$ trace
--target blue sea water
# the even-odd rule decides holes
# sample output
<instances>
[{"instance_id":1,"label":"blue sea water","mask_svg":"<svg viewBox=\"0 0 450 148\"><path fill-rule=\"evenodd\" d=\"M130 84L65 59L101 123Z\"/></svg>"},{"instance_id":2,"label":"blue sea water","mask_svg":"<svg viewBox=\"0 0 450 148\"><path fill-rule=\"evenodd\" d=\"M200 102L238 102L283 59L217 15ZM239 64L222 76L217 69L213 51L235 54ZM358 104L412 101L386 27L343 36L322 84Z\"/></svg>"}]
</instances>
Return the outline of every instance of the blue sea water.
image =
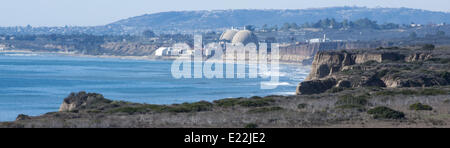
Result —
<instances>
[{"instance_id":1,"label":"blue sea water","mask_svg":"<svg viewBox=\"0 0 450 148\"><path fill-rule=\"evenodd\" d=\"M309 72L309 67L297 65L280 64L280 83L274 84L279 86L275 89L266 90L260 88L261 81L268 81L268 79L205 79L174 79L170 72L172 61L158 61L104 58L79 57L50 53L26 53L0 52L0 121L12 121L20 114L36 116L44 113L57 111L64 98L71 92L84 91L102 93L107 99L156 104L168 104L198 101L202 100L211 101L231 97L243 97L275 95L293 95L297 84L305 78Z\"/></svg>"}]
</instances>

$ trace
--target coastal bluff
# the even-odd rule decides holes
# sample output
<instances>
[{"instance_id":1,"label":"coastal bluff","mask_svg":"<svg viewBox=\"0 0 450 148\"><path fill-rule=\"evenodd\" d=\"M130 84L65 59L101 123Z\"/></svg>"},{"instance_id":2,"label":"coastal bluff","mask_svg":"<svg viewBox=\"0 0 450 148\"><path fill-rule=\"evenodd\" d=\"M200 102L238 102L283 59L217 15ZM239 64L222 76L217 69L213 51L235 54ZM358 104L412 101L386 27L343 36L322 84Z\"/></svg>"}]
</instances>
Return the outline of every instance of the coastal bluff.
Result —
<instances>
[{"instance_id":1,"label":"coastal bluff","mask_svg":"<svg viewBox=\"0 0 450 148\"><path fill-rule=\"evenodd\" d=\"M316 54L313 61L311 72L305 80L298 85L296 94L310 94L321 93L331 89L340 90L338 89L361 87L388 87L392 88L411 87L420 87L443 86L450 84L450 68L448 63L450 55L450 50L431 47L423 47L397 48L399 47L356 50L322 51Z\"/></svg>"},{"instance_id":2,"label":"coastal bluff","mask_svg":"<svg viewBox=\"0 0 450 148\"><path fill-rule=\"evenodd\" d=\"M70 112L91 107L97 105L101 103L107 103L111 102L111 101L104 98L103 95L94 93L78 92L80 93L72 93L67 97L64 99L59 109L59 112Z\"/></svg>"}]
</instances>

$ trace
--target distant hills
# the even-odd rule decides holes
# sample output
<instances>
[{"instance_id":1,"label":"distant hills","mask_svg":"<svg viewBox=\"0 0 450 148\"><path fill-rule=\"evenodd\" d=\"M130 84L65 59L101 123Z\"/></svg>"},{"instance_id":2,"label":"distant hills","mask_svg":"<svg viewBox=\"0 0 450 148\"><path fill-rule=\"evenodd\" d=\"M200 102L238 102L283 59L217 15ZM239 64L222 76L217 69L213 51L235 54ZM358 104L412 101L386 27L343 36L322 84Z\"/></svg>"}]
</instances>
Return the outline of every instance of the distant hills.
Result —
<instances>
[{"instance_id":1,"label":"distant hills","mask_svg":"<svg viewBox=\"0 0 450 148\"><path fill-rule=\"evenodd\" d=\"M333 18L339 21L347 20L352 21L364 18L376 21L380 24L387 23L403 24L418 23L422 24L437 23L450 23L450 13L446 12L438 12L407 8L377 8L355 7L329 7L327 8L301 9L297 10L278 10L274 9L266 10L247 9L233 10L192 11L175 11L150 14L143 15L117 21L103 26L87 27L16 27L0 27L0 34L67 34L80 33L101 35L108 34L140 34L145 30L153 30L158 33L164 32L183 33L191 33L197 31L205 32L210 30L214 31L234 27L242 27L245 25L254 25L259 28L265 24L269 26L279 25L280 26L286 23L293 23L302 24L307 22L312 23L322 19Z\"/></svg>"},{"instance_id":2,"label":"distant hills","mask_svg":"<svg viewBox=\"0 0 450 148\"><path fill-rule=\"evenodd\" d=\"M334 18L339 21L346 19L351 21L363 18L368 18L382 24L383 23L409 24L413 22L422 24L447 22L450 23L450 13L429 11L417 9L403 8L377 8L355 7L331 7L327 8L306 9L296 10L254 10L250 9L246 10L224 10L202 11L182 11L164 12L144 15L121 20L107 25L107 26L114 27L128 28L130 30L136 29L140 30L145 28L157 30L186 30L211 29L237 27L241 27L245 25L250 25L261 26L265 24L270 25L281 25L287 22L302 24L308 22L315 22L321 19L330 18Z\"/></svg>"}]
</instances>

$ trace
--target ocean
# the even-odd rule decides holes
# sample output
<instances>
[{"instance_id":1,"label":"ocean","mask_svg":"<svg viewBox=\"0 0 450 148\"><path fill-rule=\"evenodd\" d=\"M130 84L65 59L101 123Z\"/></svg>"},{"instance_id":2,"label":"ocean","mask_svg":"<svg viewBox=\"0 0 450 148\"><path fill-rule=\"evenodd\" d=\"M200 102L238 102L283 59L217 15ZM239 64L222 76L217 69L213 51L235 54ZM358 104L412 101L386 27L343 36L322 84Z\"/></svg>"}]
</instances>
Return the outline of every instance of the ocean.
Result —
<instances>
[{"instance_id":1,"label":"ocean","mask_svg":"<svg viewBox=\"0 0 450 148\"><path fill-rule=\"evenodd\" d=\"M72 92L77 92L81 91L101 93L108 99L154 104L168 104L201 101L211 101L224 98L276 95L294 95L297 84L305 79L310 70L309 66L304 66L292 64L280 64L280 83L265 85L278 85L277 89L260 89L260 81L268 81L269 79L258 78L254 79L247 78L243 79L176 79L172 77L171 70L172 61L141 60L110 58L82 57L51 53L0 52L0 121L13 121L19 113L34 116L57 111L64 98Z\"/></svg>"}]
</instances>

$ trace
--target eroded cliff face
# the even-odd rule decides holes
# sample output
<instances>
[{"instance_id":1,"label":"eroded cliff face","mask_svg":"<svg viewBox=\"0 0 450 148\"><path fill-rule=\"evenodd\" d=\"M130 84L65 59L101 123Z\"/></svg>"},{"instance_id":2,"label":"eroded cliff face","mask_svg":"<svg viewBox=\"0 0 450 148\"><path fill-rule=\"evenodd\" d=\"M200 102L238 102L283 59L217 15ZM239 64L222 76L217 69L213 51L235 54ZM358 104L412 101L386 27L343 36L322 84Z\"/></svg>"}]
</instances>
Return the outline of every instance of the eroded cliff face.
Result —
<instances>
[{"instance_id":1,"label":"eroded cliff face","mask_svg":"<svg viewBox=\"0 0 450 148\"><path fill-rule=\"evenodd\" d=\"M342 71L352 67L348 67L356 64L362 64L367 62L372 61L380 63L387 60L394 61L398 61L404 59L405 56L399 53L391 52L378 52L372 53L368 52L362 53L353 53L346 51L337 51L333 52L329 52L321 52L317 54L314 58L312 66L312 70L306 80L310 80L319 79L324 77L331 76L333 73Z\"/></svg>"},{"instance_id":2,"label":"eroded cliff face","mask_svg":"<svg viewBox=\"0 0 450 148\"><path fill-rule=\"evenodd\" d=\"M103 51L103 52L115 55L130 56L149 56L153 55L153 52L161 45L151 44L132 43L114 42L107 42L109 43L105 43L100 46Z\"/></svg>"},{"instance_id":3,"label":"eroded cliff face","mask_svg":"<svg viewBox=\"0 0 450 148\"><path fill-rule=\"evenodd\" d=\"M316 55L316 53L323 51L327 51L343 49L367 49L374 48L382 46L390 46L386 43L378 42L327 42L323 43L319 43L301 44L294 44L282 46L280 46L280 60L283 61L288 61L299 62L312 58Z\"/></svg>"},{"instance_id":4,"label":"eroded cliff face","mask_svg":"<svg viewBox=\"0 0 450 148\"><path fill-rule=\"evenodd\" d=\"M314 58L311 72L304 82L300 83L297 89L297 94L311 94L324 92L332 88L353 87L364 87L368 86L381 87L424 87L448 85L450 82L448 77L450 68L448 61L450 55L448 50L434 50L412 49L388 48L389 49L353 50L327 51L317 53Z\"/></svg>"}]
</instances>

